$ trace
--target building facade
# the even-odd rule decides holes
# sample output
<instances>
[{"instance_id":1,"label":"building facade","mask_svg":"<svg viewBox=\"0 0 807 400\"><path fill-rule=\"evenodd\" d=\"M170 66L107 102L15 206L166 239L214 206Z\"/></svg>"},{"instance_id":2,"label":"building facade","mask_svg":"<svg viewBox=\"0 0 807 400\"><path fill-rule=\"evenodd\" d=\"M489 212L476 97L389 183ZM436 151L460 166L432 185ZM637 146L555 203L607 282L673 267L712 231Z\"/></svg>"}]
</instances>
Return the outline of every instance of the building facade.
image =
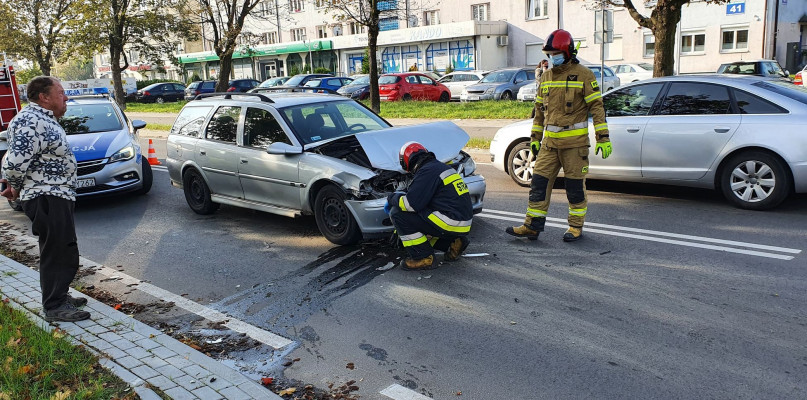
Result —
<instances>
[{"instance_id":1,"label":"building facade","mask_svg":"<svg viewBox=\"0 0 807 400\"><path fill-rule=\"evenodd\" d=\"M595 9L599 2L595 0L386 0L384 4L390 11L382 15L378 60L383 72L432 71L484 69L489 70L509 66L537 65L544 56L541 50L547 35L557 28L567 29L580 44L578 55L582 62L613 64L629 62L652 62L654 38L649 30L640 27L623 7L613 7L613 41L603 45L595 42ZM774 58L791 71L807 60L807 0L732 0L729 4L713 5L701 0L694 0L682 8L682 18L676 33L676 72L681 73L714 72L722 63L740 60ZM362 59L367 45L367 35L364 27L348 21L340 21L324 7L327 0L265 0L259 11L265 18L252 19L245 27L250 36L261 38L256 42L242 45L234 58L233 77L262 79L303 71L308 65L327 69L336 74L347 75L360 72ZM218 59L204 42L201 51L179 55L186 79L194 74L206 79L217 77ZM649 17L651 9L641 8L640 12Z\"/></svg>"}]
</instances>

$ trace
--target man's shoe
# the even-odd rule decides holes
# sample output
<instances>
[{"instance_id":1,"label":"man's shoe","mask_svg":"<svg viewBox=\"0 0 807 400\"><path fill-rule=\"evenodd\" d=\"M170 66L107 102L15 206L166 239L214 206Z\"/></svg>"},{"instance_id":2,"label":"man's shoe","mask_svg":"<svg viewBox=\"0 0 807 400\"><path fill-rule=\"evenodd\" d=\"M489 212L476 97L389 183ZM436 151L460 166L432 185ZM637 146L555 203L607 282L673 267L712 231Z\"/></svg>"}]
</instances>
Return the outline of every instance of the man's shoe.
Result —
<instances>
[{"instance_id":1,"label":"man's shoe","mask_svg":"<svg viewBox=\"0 0 807 400\"><path fill-rule=\"evenodd\" d=\"M50 310L45 310L45 320L49 322L57 321L74 322L88 319L92 316L88 311L79 310L68 301L66 301L60 306Z\"/></svg>"},{"instance_id":2,"label":"man's shoe","mask_svg":"<svg viewBox=\"0 0 807 400\"><path fill-rule=\"evenodd\" d=\"M460 257L467 248L470 242L466 237L462 236L457 238L450 244L449 249L445 252L444 259L450 262L455 261L460 258Z\"/></svg>"},{"instance_id":3,"label":"man's shoe","mask_svg":"<svg viewBox=\"0 0 807 400\"><path fill-rule=\"evenodd\" d=\"M530 240L537 240L540 232L534 230L530 228L525 225L514 227L510 227L506 228L506 233L518 237L527 238Z\"/></svg>"},{"instance_id":4,"label":"man's shoe","mask_svg":"<svg viewBox=\"0 0 807 400\"><path fill-rule=\"evenodd\" d=\"M566 242L571 242L579 240L582 236L582 228L573 227L569 227L565 233L563 237L563 241Z\"/></svg>"},{"instance_id":5,"label":"man's shoe","mask_svg":"<svg viewBox=\"0 0 807 400\"><path fill-rule=\"evenodd\" d=\"M399 263L400 267L405 270L415 271L418 270L429 270L438 268L434 263L434 255L428 255L430 256L420 259L413 259L409 257L406 258Z\"/></svg>"},{"instance_id":6,"label":"man's shoe","mask_svg":"<svg viewBox=\"0 0 807 400\"><path fill-rule=\"evenodd\" d=\"M88 303L88 299L83 297L73 297L68 294L67 297L66 301L70 303L75 307L81 307L87 304Z\"/></svg>"}]
</instances>

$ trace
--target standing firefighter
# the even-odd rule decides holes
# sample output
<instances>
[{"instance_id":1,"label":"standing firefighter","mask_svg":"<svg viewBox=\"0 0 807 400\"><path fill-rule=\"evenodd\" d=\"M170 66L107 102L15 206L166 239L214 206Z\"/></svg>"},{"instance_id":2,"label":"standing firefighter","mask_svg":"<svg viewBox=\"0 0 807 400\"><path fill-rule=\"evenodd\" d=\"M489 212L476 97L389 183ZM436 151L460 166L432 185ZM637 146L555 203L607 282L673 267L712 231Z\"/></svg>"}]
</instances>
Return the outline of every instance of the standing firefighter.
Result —
<instances>
[{"instance_id":1,"label":"standing firefighter","mask_svg":"<svg viewBox=\"0 0 807 400\"><path fill-rule=\"evenodd\" d=\"M532 128L530 148L536 159L532 177L528 207L524 225L506 228L506 232L512 235L536 240L540 232L543 231L550 202L551 191L560 168L564 170L566 191L569 203L568 228L563 237L563 241L575 241L580 239L587 209L585 178L588 171L589 142L588 115L592 114L597 144L595 154L602 152L602 158L607 158L612 151L601 95L597 81L592 71L578 63L571 34L564 30L556 30L549 36L543 50L550 60L551 68L542 74L536 100L534 121Z\"/></svg>"},{"instance_id":2,"label":"standing firefighter","mask_svg":"<svg viewBox=\"0 0 807 400\"><path fill-rule=\"evenodd\" d=\"M433 249L444 251L446 261L456 261L470 243L466 236L470 230L473 214L473 208L468 189L461 176L452 168L436 159L435 155L416 142L410 142L403 145L399 153L400 164L404 170L415 174L406 194L398 192L389 195L388 204L391 219L409 256L401 262L401 268L411 270L435 269Z\"/></svg>"}]
</instances>

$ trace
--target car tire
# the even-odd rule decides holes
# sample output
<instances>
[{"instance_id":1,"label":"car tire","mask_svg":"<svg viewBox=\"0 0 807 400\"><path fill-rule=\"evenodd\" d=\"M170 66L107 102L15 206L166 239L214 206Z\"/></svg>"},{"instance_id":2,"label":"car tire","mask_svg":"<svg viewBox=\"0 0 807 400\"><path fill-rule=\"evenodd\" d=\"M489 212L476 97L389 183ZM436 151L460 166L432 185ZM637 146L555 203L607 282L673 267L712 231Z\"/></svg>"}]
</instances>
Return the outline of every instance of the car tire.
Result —
<instances>
[{"instance_id":1,"label":"car tire","mask_svg":"<svg viewBox=\"0 0 807 400\"><path fill-rule=\"evenodd\" d=\"M412 96L408 93L407 93L403 95L402 100L405 101L410 101L412 100Z\"/></svg>"},{"instance_id":2,"label":"car tire","mask_svg":"<svg viewBox=\"0 0 807 400\"><path fill-rule=\"evenodd\" d=\"M165 103L165 99L164 98L160 96L155 99L155 103L161 104Z\"/></svg>"},{"instance_id":3,"label":"car tire","mask_svg":"<svg viewBox=\"0 0 807 400\"><path fill-rule=\"evenodd\" d=\"M15 211L23 211L22 205L20 200L18 199L16 200L8 200L8 203L11 208Z\"/></svg>"},{"instance_id":4,"label":"car tire","mask_svg":"<svg viewBox=\"0 0 807 400\"><path fill-rule=\"evenodd\" d=\"M507 166L508 172L514 182L524 187L529 187L531 182L533 164L534 158L531 153L529 141L523 141L513 146L507 156Z\"/></svg>"},{"instance_id":5,"label":"car tire","mask_svg":"<svg viewBox=\"0 0 807 400\"><path fill-rule=\"evenodd\" d=\"M720 182L719 186L724 196L731 203L737 207L750 210L766 210L774 208L783 202L792 191L792 182L789 171L784 162L770 153L759 151L747 151L733 156L724 162L719 176ZM766 184L759 184L761 179Z\"/></svg>"},{"instance_id":6,"label":"car tire","mask_svg":"<svg viewBox=\"0 0 807 400\"><path fill-rule=\"evenodd\" d=\"M350 245L358 243L362 238L362 233L352 214L345 203L345 195L343 191L333 185L329 185L322 188L316 195L314 207L315 220L320 231L326 239L335 244L340 245Z\"/></svg>"},{"instance_id":7,"label":"car tire","mask_svg":"<svg viewBox=\"0 0 807 400\"><path fill-rule=\"evenodd\" d=\"M202 215L207 215L213 213L219 208L220 204L213 202L211 198L211 193L209 188L201 174L197 170L190 168L183 175L183 188L186 200L190 208L196 213Z\"/></svg>"},{"instance_id":8,"label":"car tire","mask_svg":"<svg viewBox=\"0 0 807 400\"><path fill-rule=\"evenodd\" d=\"M449 102L451 97L449 93L447 92L442 92L438 101L441 102Z\"/></svg>"},{"instance_id":9,"label":"car tire","mask_svg":"<svg viewBox=\"0 0 807 400\"><path fill-rule=\"evenodd\" d=\"M143 195L147 194L150 190L152 186L153 182L153 172L151 166L146 159L141 157L142 171L142 186L137 192L138 195Z\"/></svg>"},{"instance_id":10,"label":"car tire","mask_svg":"<svg viewBox=\"0 0 807 400\"><path fill-rule=\"evenodd\" d=\"M512 94L510 91L504 91L501 96L501 100L505 100L509 101L514 99L513 95Z\"/></svg>"}]
</instances>

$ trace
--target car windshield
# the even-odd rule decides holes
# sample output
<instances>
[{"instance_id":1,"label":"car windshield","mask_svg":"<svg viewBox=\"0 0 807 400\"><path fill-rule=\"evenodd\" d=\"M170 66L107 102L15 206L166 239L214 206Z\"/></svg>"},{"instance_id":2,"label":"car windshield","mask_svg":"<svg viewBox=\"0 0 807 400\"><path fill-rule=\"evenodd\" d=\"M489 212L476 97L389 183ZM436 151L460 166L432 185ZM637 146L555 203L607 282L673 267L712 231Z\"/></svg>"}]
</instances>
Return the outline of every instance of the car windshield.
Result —
<instances>
[{"instance_id":1,"label":"car windshield","mask_svg":"<svg viewBox=\"0 0 807 400\"><path fill-rule=\"evenodd\" d=\"M398 82L402 79L398 76L391 75L389 76L381 76L379 79L379 85L384 84L393 84Z\"/></svg>"},{"instance_id":2,"label":"car windshield","mask_svg":"<svg viewBox=\"0 0 807 400\"><path fill-rule=\"evenodd\" d=\"M653 64L645 63L641 63L637 65L643 69L649 71L653 71L654 67Z\"/></svg>"},{"instance_id":3,"label":"car windshield","mask_svg":"<svg viewBox=\"0 0 807 400\"><path fill-rule=\"evenodd\" d=\"M498 71L492 72L483 78L479 83L497 83L510 82L517 71L513 70L508 70L506 71Z\"/></svg>"},{"instance_id":4,"label":"car windshield","mask_svg":"<svg viewBox=\"0 0 807 400\"><path fill-rule=\"evenodd\" d=\"M318 87L321 85L322 81L321 79L313 79L305 83L304 87Z\"/></svg>"},{"instance_id":5,"label":"car windshield","mask_svg":"<svg viewBox=\"0 0 807 400\"><path fill-rule=\"evenodd\" d=\"M370 81L370 77L368 76L364 76L356 79L349 83L349 85L369 85Z\"/></svg>"},{"instance_id":6,"label":"car windshield","mask_svg":"<svg viewBox=\"0 0 807 400\"><path fill-rule=\"evenodd\" d=\"M306 75L297 75L292 77L284 84L287 86L299 86L302 81L306 79Z\"/></svg>"},{"instance_id":7,"label":"car windshield","mask_svg":"<svg viewBox=\"0 0 807 400\"><path fill-rule=\"evenodd\" d=\"M724 64L719 67L718 73L737 74L744 74L751 75L757 73L756 68L756 63L752 62L747 63L738 63Z\"/></svg>"},{"instance_id":8,"label":"car windshield","mask_svg":"<svg viewBox=\"0 0 807 400\"><path fill-rule=\"evenodd\" d=\"M294 131L297 137L304 145L364 132L373 131L390 127L391 126L371 111L356 102L355 101L340 101L322 102L288 107L281 109L284 118Z\"/></svg>"},{"instance_id":9,"label":"car windshield","mask_svg":"<svg viewBox=\"0 0 807 400\"><path fill-rule=\"evenodd\" d=\"M64 116L59 119L59 123L64 129L67 135L113 131L122 129L122 124L116 112L111 104L71 104L68 102L67 110Z\"/></svg>"},{"instance_id":10,"label":"car windshield","mask_svg":"<svg viewBox=\"0 0 807 400\"><path fill-rule=\"evenodd\" d=\"M265 81L258 86L260 87L271 87L279 84L284 79L281 77L275 77L277 78L272 78Z\"/></svg>"},{"instance_id":11,"label":"car windshield","mask_svg":"<svg viewBox=\"0 0 807 400\"><path fill-rule=\"evenodd\" d=\"M807 105L807 87L793 85L792 83L778 80L771 80L769 81L763 81L755 83L753 85L770 91L779 94Z\"/></svg>"}]
</instances>

